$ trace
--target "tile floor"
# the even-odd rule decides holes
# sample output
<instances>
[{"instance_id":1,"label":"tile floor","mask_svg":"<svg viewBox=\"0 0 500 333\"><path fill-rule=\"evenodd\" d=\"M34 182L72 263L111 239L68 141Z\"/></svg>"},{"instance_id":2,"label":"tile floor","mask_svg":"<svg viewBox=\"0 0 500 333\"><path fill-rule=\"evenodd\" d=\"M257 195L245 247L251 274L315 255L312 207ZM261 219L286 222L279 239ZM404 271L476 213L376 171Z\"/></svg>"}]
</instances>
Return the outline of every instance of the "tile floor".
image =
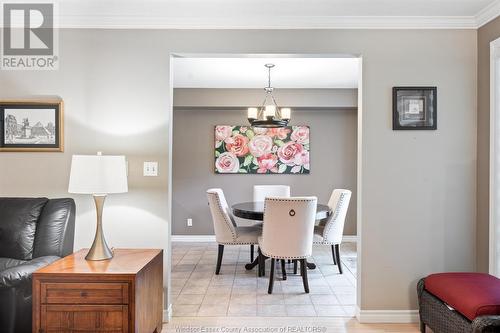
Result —
<instances>
[{"instance_id":1,"label":"tile floor","mask_svg":"<svg viewBox=\"0 0 500 333\"><path fill-rule=\"evenodd\" d=\"M356 254L355 243L345 243L341 245L341 254L344 274L339 274L337 266L333 265L330 248L326 246L314 246L313 257L309 261L314 262L318 265L317 269L308 271L310 294L304 293L301 277L293 274L293 265L287 265L288 280L282 282L280 267L276 269L277 274L272 295L267 294L269 266L271 261L267 260L266 277L257 277L256 270L246 271L244 265L249 262L249 246L226 246L220 275L214 274L217 255L217 243L193 243L180 242L172 244L172 278L173 316L180 317L235 317L248 316L271 317L283 316L302 317L353 317L355 312L356 294L355 286Z\"/></svg>"}]
</instances>

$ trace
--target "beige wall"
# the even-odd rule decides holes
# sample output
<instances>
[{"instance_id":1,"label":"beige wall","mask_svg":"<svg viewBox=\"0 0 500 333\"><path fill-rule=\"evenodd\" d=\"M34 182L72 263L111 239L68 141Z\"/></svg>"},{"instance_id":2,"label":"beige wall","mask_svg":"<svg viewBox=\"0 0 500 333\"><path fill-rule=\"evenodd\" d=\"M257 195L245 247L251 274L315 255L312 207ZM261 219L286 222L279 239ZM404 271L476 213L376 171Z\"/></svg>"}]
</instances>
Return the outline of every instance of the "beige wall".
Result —
<instances>
[{"instance_id":1,"label":"beige wall","mask_svg":"<svg viewBox=\"0 0 500 333\"><path fill-rule=\"evenodd\" d=\"M477 158L478 162L477 167L477 270L484 272L488 271L489 207L489 136L490 88L490 42L500 37L500 17L499 17L485 25L478 30L478 66L477 70L478 76L477 94L478 98L477 119L477 141L478 145Z\"/></svg>"},{"instance_id":2,"label":"beige wall","mask_svg":"<svg viewBox=\"0 0 500 333\"><path fill-rule=\"evenodd\" d=\"M130 158L130 194L111 196L105 215L106 230L112 246L167 246L168 225L166 163L169 152L169 56L171 52L197 53L298 53L359 54L363 56L362 116L361 149L362 217L358 215L362 236L361 288L360 305L363 310L400 310L417 308L415 286L418 279L431 272L475 269L476 167L476 91L477 32L472 30L138 30L69 30L60 31L60 70L52 72L0 72L0 97L12 97L19 95L61 95L66 103L66 149L64 153L40 154L0 153L0 195L33 195L66 196L71 153L92 153L101 149L104 153L125 154ZM398 85L438 85L438 131L392 131L391 126L391 88ZM88 246L93 235L94 221L91 198L78 195L76 247ZM143 160L159 160L161 177L144 179L141 174Z\"/></svg>"},{"instance_id":3,"label":"beige wall","mask_svg":"<svg viewBox=\"0 0 500 333\"><path fill-rule=\"evenodd\" d=\"M344 229L344 235L356 235L356 197L357 91L353 89L330 90L326 89L277 89L274 94L279 104L294 107L291 125L309 125L311 130L311 173L306 175L223 175L214 173L214 126L223 124L238 125L248 124L244 107L262 103L263 89L174 89L173 181L172 235L214 235L213 226L206 198L206 189L214 187L222 187L230 204L239 202L252 201L252 186L259 184L285 184L291 186L292 195L317 195L320 202L327 203L333 188L345 188L353 190L353 194ZM187 227L186 218L193 218L193 227ZM227 108L217 110L221 105ZM313 109L320 106L327 109Z\"/></svg>"}]
</instances>

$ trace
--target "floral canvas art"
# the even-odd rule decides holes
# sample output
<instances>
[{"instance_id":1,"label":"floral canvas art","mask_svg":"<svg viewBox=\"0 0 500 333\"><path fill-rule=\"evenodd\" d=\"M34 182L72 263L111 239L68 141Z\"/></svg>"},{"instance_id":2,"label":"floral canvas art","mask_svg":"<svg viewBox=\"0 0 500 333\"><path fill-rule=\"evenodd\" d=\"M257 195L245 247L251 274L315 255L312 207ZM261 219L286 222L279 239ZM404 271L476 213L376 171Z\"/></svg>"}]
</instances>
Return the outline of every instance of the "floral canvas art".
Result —
<instances>
[{"instance_id":1,"label":"floral canvas art","mask_svg":"<svg viewBox=\"0 0 500 333\"><path fill-rule=\"evenodd\" d=\"M235 173L250 174L310 174L310 160L309 156L310 146L309 126L291 126L280 128L255 128L243 126L216 125L215 130L215 172L222 174Z\"/></svg>"}]
</instances>

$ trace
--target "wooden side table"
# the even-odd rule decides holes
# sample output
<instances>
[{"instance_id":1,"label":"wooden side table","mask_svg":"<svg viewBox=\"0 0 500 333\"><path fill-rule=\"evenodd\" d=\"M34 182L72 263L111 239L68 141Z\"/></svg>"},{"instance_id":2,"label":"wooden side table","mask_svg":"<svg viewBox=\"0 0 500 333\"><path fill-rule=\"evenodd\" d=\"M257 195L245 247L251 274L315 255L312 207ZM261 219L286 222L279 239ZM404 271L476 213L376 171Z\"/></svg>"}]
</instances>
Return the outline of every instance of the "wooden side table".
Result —
<instances>
[{"instance_id":1,"label":"wooden side table","mask_svg":"<svg viewBox=\"0 0 500 333\"><path fill-rule=\"evenodd\" d=\"M115 249L113 259L101 261L86 261L84 257L88 250L81 250L33 273L33 333L95 332L120 333L160 333L162 328L163 298L163 251L155 249Z\"/></svg>"}]
</instances>

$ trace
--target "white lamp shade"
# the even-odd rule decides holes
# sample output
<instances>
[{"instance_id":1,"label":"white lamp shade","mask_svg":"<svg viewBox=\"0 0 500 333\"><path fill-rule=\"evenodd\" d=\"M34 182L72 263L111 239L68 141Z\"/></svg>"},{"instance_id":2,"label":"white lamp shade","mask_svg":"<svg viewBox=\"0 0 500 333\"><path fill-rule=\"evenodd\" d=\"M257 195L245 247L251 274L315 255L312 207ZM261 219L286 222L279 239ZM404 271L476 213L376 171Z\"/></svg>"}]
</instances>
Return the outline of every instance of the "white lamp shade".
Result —
<instances>
[{"instance_id":1,"label":"white lamp shade","mask_svg":"<svg viewBox=\"0 0 500 333\"><path fill-rule=\"evenodd\" d=\"M69 184L68 192L80 194L100 194L121 193L128 192L127 173L127 169L125 156L85 155L73 155L72 160Z\"/></svg>"}]
</instances>

